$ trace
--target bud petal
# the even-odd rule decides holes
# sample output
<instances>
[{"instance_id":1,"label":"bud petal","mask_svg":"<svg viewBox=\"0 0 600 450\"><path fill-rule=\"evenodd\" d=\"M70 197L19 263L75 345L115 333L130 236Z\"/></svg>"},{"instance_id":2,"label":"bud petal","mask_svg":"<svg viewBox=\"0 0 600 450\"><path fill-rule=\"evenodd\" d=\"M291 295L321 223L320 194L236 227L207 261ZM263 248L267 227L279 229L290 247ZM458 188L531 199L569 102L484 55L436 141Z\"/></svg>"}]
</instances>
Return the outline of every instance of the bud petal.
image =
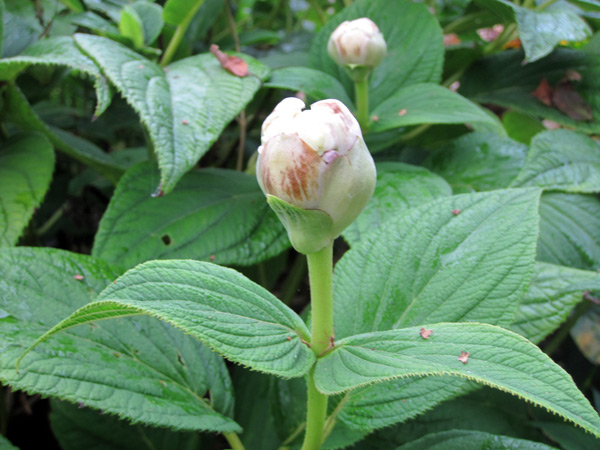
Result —
<instances>
[{"instance_id":1,"label":"bud petal","mask_svg":"<svg viewBox=\"0 0 600 450\"><path fill-rule=\"evenodd\" d=\"M351 67L364 66L372 68L380 64L387 51L386 43L376 24L366 17L350 21L345 21L338 26L331 35L328 44L328 53L338 64Z\"/></svg>"},{"instance_id":2,"label":"bud petal","mask_svg":"<svg viewBox=\"0 0 600 450\"><path fill-rule=\"evenodd\" d=\"M265 121L262 128L261 145L257 162L257 177L260 187L266 195L276 197L278 201L268 201L284 223L295 249L303 253L311 253L318 250L337 237L360 214L372 195L376 179L374 162L363 140L359 125L350 111L339 100L323 100L312 105L310 110L302 111L304 103L297 99L288 98L282 101ZM331 220L316 219L315 210L324 213ZM303 223L313 224L303 228ZM289 216L294 211L294 217ZM298 220L304 214L305 218Z\"/></svg>"}]
</instances>

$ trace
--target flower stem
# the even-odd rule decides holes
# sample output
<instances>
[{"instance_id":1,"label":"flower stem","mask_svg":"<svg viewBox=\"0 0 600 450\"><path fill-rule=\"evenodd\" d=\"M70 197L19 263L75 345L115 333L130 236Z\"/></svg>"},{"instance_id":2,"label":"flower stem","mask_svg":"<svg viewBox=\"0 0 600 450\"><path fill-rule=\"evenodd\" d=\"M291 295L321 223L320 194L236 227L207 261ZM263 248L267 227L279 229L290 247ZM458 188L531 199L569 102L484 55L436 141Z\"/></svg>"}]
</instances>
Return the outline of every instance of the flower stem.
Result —
<instances>
[{"instance_id":1,"label":"flower stem","mask_svg":"<svg viewBox=\"0 0 600 450\"><path fill-rule=\"evenodd\" d=\"M170 63L190 24L195 14L203 3L204 2L198 0L189 10L187 14L177 27L174 34L169 43L161 59L160 64L162 67L166 66Z\"/></svg>"},{"instance_id":2,"label":"flower stem","mask_svg":"<svg viewBox=\"0 0 600 450\"><path fill-rule=\"evenodd\" d=\"M245 448L239 437L235 432L230 432L232 433L223 433L223 435L229 444L232 450L245 450Z\"/></svg>"},{"instance_id":3,"label":"flower stem","mask_svg":"<svg viewBox=\"0 0 600 450\"><path fill-rule=\"evenodd\" d=\"M312 323L311 338L311 347L317 356L324 352L330 345L334 335L333 330L333 296L332 277L333 255L333 241L329 245L318 251L307 256L311 297L311 319Z\"/></svg>"},{"instance_id":4,"label":"flower stem","mask_svg":"<svg viewBox=\"0 0 600 450\"><path fill-rule=\"evenodd\" d=\"M368 131L369 111L369 105L368 78L366 77L361 80L355 81L355 98L357 110L357 119L361 127L363 134L364 134Z\"/></svg>"},{"instance_id":5,"label":"flower stem","mask_svg":"<svg viewBox=\"0 0 600 450\"><path fill-rule=\"evenodd\" d=\"M332 346L334 337L333 328L333 296L332 277L333 255L333 241L330 244L317 252L307 255L311 296L311 307L312 311L311 318L312 323L311 338L311 347L317 357ZM307 377L308 390L307 421L305 437L301 450L317 450L321 447L327 413L327 407L328 397L318 391L314 383L313 368Z\"/></svg>"}]
</instances>

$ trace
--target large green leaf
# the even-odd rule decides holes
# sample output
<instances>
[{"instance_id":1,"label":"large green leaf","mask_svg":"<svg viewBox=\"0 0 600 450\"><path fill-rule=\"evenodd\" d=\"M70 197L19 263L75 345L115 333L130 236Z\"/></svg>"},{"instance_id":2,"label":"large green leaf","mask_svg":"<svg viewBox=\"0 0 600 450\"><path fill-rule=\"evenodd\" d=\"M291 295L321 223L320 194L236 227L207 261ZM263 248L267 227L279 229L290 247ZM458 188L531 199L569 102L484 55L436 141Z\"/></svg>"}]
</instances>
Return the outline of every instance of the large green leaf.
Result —
<instances>
[{"instance_id":1,"label":"large green leaf","mask_svg":"<svg viewBox=\"0 0 600 450\"><path fill-rule=\"evenodd\" d=\"M309 333L302 319L274 296L236 271L213 264L188 260L170 260L166 261L153 261L140 265L126 273L103 291L95 301L77 311L54 327L38 340L42 342L59 331L98 320L133 315L148 314L174 325L190 335L204 342L227 358L256 370L290 378L305 375L314 362L315 356L307 344Z\"/></svg>"},{"instance_id":2,"label":"large green leaf","mask_svg":"<svg viewBox=\"0 0 600 450\"><path fill-rule=\"evenodd\" d=\"M36 16L35 8L33 2L26 2L19 0L3 0L4 5L3 24L3 47L2 57L9 57L19 54L28 46L35 42L42 33L43 28Z\"/></svg>"},{"instance_id":3,"label":"large green leaf","mask_svg":"<svg viewBox=\"0 0 600 450\"><path fill-rule=\"evenodd\" d=\"M560 2L543 9L531 9L517 5L507 0L476 0L477 3L489 9L506 21L516 20L519 32L519 37L524 48L527 62L534 62L551 53L555 46L562 41L583 41L592 33L589 27L578 15L578 9L565 2Z\"/></svg>"},{"instance_id":4,"label":"large green leaf","mask_svg":"<svg viewBox=\"0 0 600 450\"><path fill-rule=\"evenodd\" d=\"M540 133L533 138L527 158L523 167L518 175L512 183L512 186L537 186L552 190L561 190L569 192L586 193L600 192L600 145L587 136L567 130L554 130Z\"/></svg>"},{"instance_id":5,"label":"large green leaf","mask_svg":"<svg viewBox=\"0 0 600 450\"><path fill-rule=\"evenodd\" d=\"M519 335L493 325L473 323L439 323L424 327L433 330L433 334L427 339L422 338L418 327L356 335L337 342L334 350L319 359L314 372L315 384L320 391L327 394L335 394L369 384L399 377L432 376L449 375L468 379L503 390L547 409L600 437L600 417L575 385L571 377L538 348Z\"/></svg>"},{"instance_id":6,"label":"large green leaf","mask_svg":"<svg viewBox=\"0 0 600 450\"><path fill-rule=\"evenodd\" d=\"M432 153L424 164L445 179L452 187L455 193L461 192L484 191L508 187L523 166L527 153L527 146L514 141L508 138L489 133L473 132L458 138Z\"/></svg>"},{"instance_id":7,"label":"large green leaf","mask_svg":"<svg viewBox=\"0 0 600 450\"><path fill-rule=\"evenodd\" d=\"M173 449L182 450L197 450L199 443L199 434L192 432L178 432L163 428L154 428L130 424L112 415L103 414L65 402L53 400L51 404L50 422L53 433L63 450L169 450Z\"/></svg>"},{"instance_id":8,"label":"large green leaf","mask_svg":"<svg viewBox=\"0 0 600 450\"><path fill-rule=\"evenodd\" d=\"M250 57L241 55L248 63L250 75L243 78L237 77L226 71L212 54L203 54L184 59L172 64L165 69L122 45L108 39L96 36L75 34L76 42L98 65L140 116L142 122L147 128L157 156L161 173L159 191L170 192L184 173L193 167L219 136L227 124L245 107L268 74L268 68Z\"/></svg>"},{"instance_id":9,"label":"large green leaf","mask_svg":"<svg viewBox=\"0 0 600 450\"><path fill-rule=\"evenodd\" d=\"M50 249L17 248L0 250L0 381L18 389L75 402L119 416L130 421L187 430L239 431L239 426L229 418L233 409L232 389L226 367L219 357L191 337L170 326L150 317L139 317L100 322L83 327L74 328L39 345L26 356L17 373L15 366L17 359L37 338L60 320L87 303L116 277L116 272L104 263L91 257Z\"/></svg>"},{"instance_id":10,"label":"large green leaf","mask_svg":"<svg viewBox=\"0 0 600 450\"><path fill-rule=\"evenodd\" d=\"M537 259L544 262L596 271L600 266L600 201L595 195L585 195L554 193L545 193L540 204L540 235L537 252Z\"/></svg>"},{"instance_id":11,"label":"large green leaf","mask_svg":"<svg viewBox=\"0 0 600 450\"><path fill-rule=\"evenodd\" d=\"M125 170L100 148L88 141L58 128L53 127L47 124L38 116L17 86L11 83L5 87L5 107L8 113L7 119L22 129L28 131L37 131L43 134L52 144L58 150L96 170L112 182L116 182Z\"/></svg>"},{"instance_id":12,"label":"large green leaf","mask_svg":"<svg viewBox=\"0 0 600 450\"><path fill-rule=\"evenodd\" d=\"M345 394L343 409L339 414L340 420L353 428L364 430L380 429L400 422L404 422L426 412L441 403L462 395L478 387L478 385L468 380L450 377L426 377L422 378L400 378L377 384L355 389Z\"/></svg>"},{"instance_id":13,"label":"large green leaf","mask_svg":"<svg viewBox=\"0 0 600 450\"><path fill-rule=\"evenodd\" d=\"M482 449L491 450L558 450L555 448L539 442L530 441L507 436L497 435L478 431L456 430L451 430L442 432L430 434L412 442L403 445L395 450L444 450L450 448L459 448L463 450L478 450Z\"/></svg>"},{"instance_id":14,"label":"large green leaf","mask_svg":"<svg viewBox=\"0 0 600 450\"><path fill-rule=\"evenodd\" d=\"M0 150L0 248L15 245L24 228L28 223L32 216L36 207L40 205L51 182L55 159L54 153L51 145L43 136L35 134L25 134L14 137L4 144Z\"/></svg>"},{"instance_id":15,"label":"large green leaf","mask_svg":"<svg viewBox=\"0 0 600 450\"><path fill-rule=\"evenodd\" d=\"M336 267L334 278L335 331L337 337L440 321L476 321L508 325L527 287L533 270L537 237L539 189L497 190L489 193L467 194L436 200L388 222L344 255Z\"/></svg>"},{"instance_id":16,"label":"large green leaf","mask_svg":"<svg viewBox=\"0 0 600 450\"><path fill-rule=\"evenodd\" d=\"M493 127L497 125L496 121L479 107L460 95L444 87L431 83L421 83L408 86L404 86L397 90L376 106L372 112L370 130L375 133L405 126L427 123L439 124L444 123L458 124L463 123L483 123Z\"/></svg>"},{"instance_id":17,"label":"large green leaf","mask_svg":"<svg viewBox=\"0 0 600 450\"><path fill-rule=\"evenodd\" d=\"M376 230L389 220L405 212L409 209L429 202L439 197L449 196L452 192L450 186L441 178L421 167L401 163L389 162L377 163L377 183L373 197L365 209L356 220L343 233L344 238L352 245L356 244L369 234Z\"/></svg>"},{"instance_id":18,"label":"large green leaf","mask_svg":"<svg viewBox=\"0 0 600 450\"><path fill-rule=\"evenodd\" d=\"M306 67L284 67L273 71L271 77L265 86L275 88L299 91L305 92L307 96L316 100L320 100L334 98L339 100L346 105L349 109L353 109L353 103L341 84L338 80L328 73Z\"/></svg>"},{"instance_id":19,"label":"large green leaf","mask_svg":"<svg viewBox=\"0 0 600 450\"><path fill-rule=\"evenodd\" d=\"M95 80L95 87L98 101L95 113L96 117L103 113L110 104L112 94L107 81L100 71L97 65L76 46L72 36L60 36L39 41L25 50L22 55L0 60L0 80L14 80L19 73L31 65L64 65L91 77Z\"/></svg>"},{"instance_id":20,"label":"large green leaf","mask_svg":"<svg viewBox=\"0 0 600 450\"><path fill-rule=\"evenodd\" d=\"M523 113L552 120L573 129L588 133L600 133L600 106L598 92L600 85L600 64L597 50L579 50L557 49L553 53L538 61L522 66L523 52L508 50L482 58L472 65L461 79L460 93L477 103L489 103L516 110ZM574 70L581 75L581 81L575 84L575 88L590 105L594 113L594 120L589 122L573 119L557 109L546 105L532 94L544 78L553 86L560 82L565 76L568 70Z\"/></svg>"},{"instance_id":21,"label":"large green leaf","mask_svg":"<svg viewBox=\"0 0 600 450\"><path fill-rule=\"evenodd\" d=\"M171 194L161 197L152 197L150 193L161 175L151 163L144 163L131 168L119 183L99 227L92 254L107 261L117 263L125 268L130 268L140 263L153 259L189 258L203 260L211 260L219 264L251 265L274 256L290 245L285 230L266 202L254 176L234 171L218 169L205 169L185 175Z\"/></svg>"},{"instance_id":22,"label":"large green leaf","mask_svg":"<svg viewBox=\"0 0 600 450\"><path fill-rule=\"evenodd\" d=\"M542 11L536 11L521 7L514 6L515 10L515 16L519 30L519 34L526 56L526 60L530 62L535 61L549 54L560 41L581 41L586 39L591 33L589 26L580 18L572 7L564 3L557 3Z\"/></svg>"},{"instance_id":23,"label":"large green leaf","mask_svg":"<svg viewBox=\"0 0 600 450\"><path fill-rule=\"evenodd\" d=\"M590 290L600 290L600 273L593 271L587 271L545 263L536 263L534 274L528 290L520 305L511 328L515 332L524 336L531 341L536 343L541 341L558 327L566 319L573 308L580 302L585 291Z\"/></svg>"},{"instance_id":24,"label":"large green leaf","mask_svg":"<svg viewBox=\"0 0 600 450\"><path fill-rule=\"evenodd\" d=\"M416 440L430 433L435 433L457 429L479 431L528 439L536 439L542 436L530 422L532 411L537 412L541 409L536 408L520 399L501 391L486 387L478 386L474 383L470 382L477 387L473 392L445 402L417 417L377 431L362 442L353 450L363 450L391 448ZM450 377L429 377L429 379L447 383L454 379ZM418 402L418 398L410 398L406 401ZM571 425L559 422L573 429L580 430ZM421 398L427 398L426 391Z\"/></svg>"},{"instance_id":25,"label":"large green leaf","mask_svg":"<svg viewBox=\"0 0 600 450\"><path fill-rule=\"evenodd\" d=\"M330 19L315 37L312 44L309 62L310 66L328 73L342 82L349 94L353 94L352 82L344 70L331 59L327 52L327 43L332 32L343 21L367 17L376 23L383 34L387 44L388 52L381 64L374 70L370 78L370 104L372 109L391 96L401 87L419 83L438 83L441 79L444 52L442 32L437 21L424 5L402 0L359 0Z\"/></svg>"}]
</instances>

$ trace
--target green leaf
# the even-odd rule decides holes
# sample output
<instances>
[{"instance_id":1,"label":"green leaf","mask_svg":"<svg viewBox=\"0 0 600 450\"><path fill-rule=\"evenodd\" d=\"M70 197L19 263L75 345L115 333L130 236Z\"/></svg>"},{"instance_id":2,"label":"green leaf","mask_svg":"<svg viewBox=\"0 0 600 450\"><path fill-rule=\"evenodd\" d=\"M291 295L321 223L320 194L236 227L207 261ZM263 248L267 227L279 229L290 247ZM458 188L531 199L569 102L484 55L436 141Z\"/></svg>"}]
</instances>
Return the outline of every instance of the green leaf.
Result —
<instances>
[{"instance_id":1,"label":"green leaf","mask_svg":"<svg viewBox=\"0 0 600 450\"><path fill-rule=\"evenodd\" d=\"M129 170L120 181L100 224L94 242L93 255L128 269L140 263L153 259L187 258L212 261L224 265L252 265L276 255L289 246L286 234L278 219L268 206L254 176L229 170L217 169L205 169L188 173L168 196L151 197L151 189L161 175L152 163L142 163Z\"/></svg>"},{"instance_id":2,"label":"green leaf","mask_svg":"<svg viewBox=\"0 0 600 450\"><path fill-rule=\"evenodd\" d=\"M545 262L595 271L600 267L600 202L596 196L555 193L545 193L540 204L540 236L538 244L537 259Z\"/></svg>"},{"instance_id":3,"label":"green leaf","mask_svg":"<svg viewBox=\"0 0 600 450\"><path fill-rule=\"evenodd\" d=\"M521 7L513 6L521 40L526 56L526 61L531 62L538 60L549 54L560 41L581 41L586 39L591 33L589 26L578 16L573 7L558 2L543 11L536 11Z\"/></svg>"},{"instance_id":4,"label":"green leaf","mask_svg":"<svg viewBox=\"0 0 600 450\"><path fill-rule=\"evenodd\" d=\"M308 340L309 332L301 318L271 294L236 271L213 264L188 260L170 260L166 261L153 261L140 265L126 273L103 291L95 301L77 311L54 327L38 340L36 345L60 331L96 320L143 314L151 315L174 325L193 337L202 341L231 360L259 371L289 378L305 375L315 361L314 353L303 341Z\"/></svg>"},{"instance_id":5,"label":"green leaf","mask_svg":"<svg viewBox=\"0 0 600 450\"><path fill-rule=\"evenodd\" d=\"M537 186L553 190L581 193L594 193L600 191L600 145L587 136L567 130L554 130L540 133L532 140L529 153L522 169L511 185L516 186Z\"/></svg>"},{"instance_id":6,"label":"green leaf","mask_svg":"<svg viewBox=\"0 0 600 450\"><path fill-rule=\"evenodd\" d=\"M375 107L371 114L372 121L370 127L370 132L380 132L400 127L428 123L449 123L456 124L476 122L482 122L496 127L496 122L479 107L460 95L444 87L431 83L422 83L401 87Z\"/></svg>"},{"instance_id":7,"label":"green leaf","mask_svg":"<svg viewBox=\"0 0 600 450\"><path fill-rule=\"evenodd\" d=\"M12 445L10 441L3 436L0 435L0 450L18 450L18 448Z\"/></svg>"},{"instance_id":8,"label":"green leaf","mask_svg":"<svg viewBox=\"0 0 600 450\"><path fill-rule=\"evenodd\" d=\"M476 321L509 325L519 302L525 292L533 270L537 235L539 190L504 190L485 193L462 195L436 200L389 221L344 255L336 266L334 277L334 310L336 338L355 334L416 325L443 320L454 321Z\"/></svg>"},{"instance_id":9,"label":"green leaf","mask_svg":"<svg viewBox=\"0 0 600 450\"><path fill-rule=\"evenodd\" d=\"M437 21L424 5L406 1L370 0L359 0L332 17L313 39L309 61L311 67L328 73L342 82L349 94L353 95L353 85L344 68L337 65L327 53L327 43L332 32L343 21L367 17L376 23L383 34L387 44L388 52L381 64L371 74L369 82L370 107L372 109L393 95L399 88L419 83L439 83L441 79L444 53L442 31Z\"/></svg>"},{"instance_id":10,"label":"green leaf","mask_svg":"<svg viewBox=\"0 0 600 450\"><path fill-rule=\"evenodd\" d=\"M112 93L107 81L95 63L78 49L71 36L61 36L42 40L27 48L22 55L0 60L0 80L14 80L18 74L28 67L34 65L54 66L59 65L67 66L93 78L97 97L96 116L100 116L110 104Z\"/></svg>"},{"instance_id":11,"label":"green leaf","mask_svg":"<svg viewBox=\"0 0 600 450\"><path fill-rule=\"evenodd\" d=\"M353 428L364 430L378 429L411 419L422 414L441 403L464 394L478 387L475 383L467 380L449 377L425 377L423 378L399 378L382 383L355 389L345 394L345 403L339 415L340 420ZM368 448L385 448L382 446L372 446Z\"/></svg>"},{"instance_id":12,"label":"green leaf","mask_svg":"<svg viewBox=\"0 0 600 450\"><path fill-rule=\"evenodd\" d=\"M586 433L579 428L575 428L566 423L558 422L544 422L536 421L535 425L542 429L552 440L556 442L565 450L586 450L600 447L600 440L592 435Z\"/></svg>"},{"instance_id":13,"label":"green leaf","mask_svg":"<svg viewBox=\"0 0 600 450\"><path fill-rule=\"evenodd\" d=\"M66 6L72 11L76 13L80 13L85 11L85 9L83 5L80 0L58 0Z\"/></svg>"},{"instance_id":14,"label":"green leaf","mask_svg":"<svg viewBox=\"0 0 600 450\"><path fill-rule=\"evenodd\" d=\"M64 402L52 400L51 405L50 421L53 434L57 438L62 450L79 450L83 449L94 450L197 450L199 443L199 434L190 432L178 432L163 428L154 428L137 425L132 425L114 416L100 413L87 408L83 408Z\"/></svg>"},{"instance_id":15,"label":"green leaf","mask_svg":"<svg viewBox=\"0 0 600 450\"><path fill-rule=\"evenodd\" d=\"M480 104L490 103L515 110L522 113L551 120L568 127L586 133L600 133L600 105L598 97L600 82L600 65L597 51L589 50L556 49L553 53L538 61L522 66L523 52L508 50L482 58L472 65L462 78L459 93ZM565 76L568 70L574 70L581 75L582 80L574 85L576 90L592 108L595 120L589 122L570 118L555 107L547 106L531 94L545 77L551 86L556 86Z\"/></svg>"},{"instance_id":16,"label":"green leaf","mask_svg":"<svg viewBox=\"0 0 600 450\"><path fill-rule=\"evenodd\" d=\"M54 170L55 156L51 145L43 136L35 134L21 134L11 139L3 145L0 151L0 247L7 247L15 245L23 230L31 218L35 209L41 204L52 179L52 174Z\"/></svg>"},{"instance_id":17,"label":"green leaf","mask_svg":"<svg viewBox=\"0 0 600 450\"><path fill-rule=\"evenodd\" d=\"M444 450L450 448L459 448L465 450L478 450L482 449L491 450L557 450L557 449L539 442L530 441L507 436L497 435L478 431L456 430L451 430L438 433L429 434L415 441L403 445L396 450Z\"/></svg>"},{"instance_id":18,"label":"green leaf","mask_svg":"<svg viewBox=\"0 0 600 450\"><path fill-rule=\"evenodd\" d=\"M138 1L130 5L131 7L137 14L141 21L143 32L144 43L148 45L152 44L158 37L164 25L163 14L163 10L161 6L157 4L144 1Z\"/></svg>"},{"instance_id":19,"label":"green leaf","mask_svg":"<svg viewBox=\"0 0 600 450\"><path fill-rule=\"evenodd\" d=\"M273 71L270 80L264 85L268 87L306 92L306 95L316 100L320 100L334 98L339 100L343 103L350 109L354 108L353 103L341 84L338 80L329 74L318 70L305 67L284 67Z\"/></svg>"},{"instance_id":20,"label":"green leaf","mask_svg":"<svg viewBox=\"0 0 600 450\"><path fill-rule=\"evenodd\" d=\"M523 166L527 153L528 147L511 139L494 134L475 132L467 134L456 139L431 154L423 164L445 179L452 187L455 192L487 191L507 187L516 176Z\"/></svg>"},{"instance_id":21,"label":"green leaf","mask_svg":"<svg viewBox=\"0 0 600 450\"><path fill-rule=\"evenodd\" d=\"M119 30L122 36L126 37L133 43L134 47L139 49L144 46L144 33L142 20L135 9L130 5L126 5L121 12L121 16L119 22Z\"/></svg>"},{"instance_id":22,"label":"green leaf","mask_svg":"<svg viewBox=\"0 0 600 450\"><path fill-rule=\"evenodd\" d=\"M229 418L233 409L232 387L224 362L206 347L181 331L150 317L139 317L100 322L69 330L36 347L22 362L19 373L15 369L16 360L37 338L60 320L89 302L116 277L116 271L101 261L90 257L47 248L20 248L0 250L0 297L3 301L0 305L0 381L14 388L75 402L119 416L132 422L185 430L240 431L239 426Z\"/></svg>"},{"instance_id":23,"label":"green leaf","mask_svg":"<svg viewBox=\"0 0 600 450\"><path fill-rule=\"evenodd\" d=\"M561 325L567 318L569 314L576 305L581 302L584 292L588 290L600 290L600 273L593 271L585 271L573 268L543 263L536 263L534 274L528 290L520 305L515 318L511 326L511 330L525 337L535 343L540 342Z\"/></svg>"},{"instance_id":24,"label":"green leaf","mask_svg":"<svg viewBox=\"0 0 600 450\"><path fill-rule=\"evenodd\" d=\"M59 150L76 160L92 168L115 184L124 171L124 168L118 164L107 154L94 144L79 137L60 129L47 125L36 113L18 87L11 83L5 87L5 108L9 113L7 119L25 131L36 131L41 133L51 142L55 149Z\"/></svg>"},{"instance_id":25,"label":"green leaf","mask_svg":"<svg viewBox=\"0 0 600 450\"><path fill-rule=\"evenodd\" d=\"M191 18L204 2L204 0L168 0L164 7L163 16L166 23L177 26L186 20L191 20Z\"/></svg>"},{"instance_id":26,"label":"green leaf","mask_svg":"<svg viewBox=\"0 0 600 450\"><path fill-rule=\"evenodd\" d=\"M20 0L4 0L3 35L3 51L2 56L6 58L19 54L27 47L36 41L43 31L43 28L37 18L33 2L24 2Z\"/></svg>"},{"instance_id":27,"label":"green leaf","mask_svg":"<svg viewBox=\"0 0 600 450\"><path fill-rule=\"evenodd\" d=\"M508 136L518 142L529 145L534 136L545 129L541 122L532 116L514 111L508 111L502 115L502 122L507 132Z\"/></svg>"},{"instance_id":28,"label":"green leaf","mask_svg":"<svg viewBox=\"0 0 600 450\"><path fill-rule=\"evenodd\" d=\"M363 334L337 341L335 349L318 360L314 374L316 387L323 393L334 394L372 383L400 377L451 375L469 379L507 392L545 408L600 437L600 418L572 381L571 377L535 346L521 336L493 325L473 323L439 323L424 327L434 331L428 339L421 338L418 327ZM465 364L458 359L462 352L469 352L468 360Z\"/></svg>"},{"instance_id":29,"label":"green leaf","mask_svg":"<svg viewBox=\"0 0 600 450\"><path fill-rule=\"evenodd\" d=\"M365 209L356 220L343 233L344 239L353 246L363 239L367 235L376 230L389 220L411 208L427 203L437 198L451 195L452 191L449 185L441 178L421 167L401 163L389 162L377 163L377 182L373 197Z\"/></svg>"},{"instance_id":30,"label":"green leaf","mask_svg":"<svg viewBox=\"0 0 600 450\"><path fill-rule=\"evenodd\" d=\"M542 10L522 7L505 0L475 0L479 4L495 13L506 22L516 20L519 32L519 37L524 48L527 62L534 62L551 53L555 46L562 41L582 41L590 35L591 31L587 24L578 15L578 9L565 2L554 4Z\"/></svg>"},{"instance_id":31,"label":"green leaf","mask_svg":"<svg viewBox=\"0 0 600 450\"><path fill-rule=\"evenodd\" d=\"M460 397L445 402L417 417L394 426L379 430L372 434L354 450L367 450L375 448L394 448L405 443L417 440L430 433L437 433L456 429L477 431L535 440L542 437L531 423L531 411L536 412L540 410L511 395L491 388L478 386L476 390ZM458 380L450 377L429 377L428 379L443 382L449 382ZM421 398L406 398L407 402L417 403L428 396L425 390ZM574 429L575 426L564 424Z\"/></svg>"},{"instance_id":32,"label":"green leaf","mask_svg":"<svg viewBox=\"0 0 600 450\"><path fill-rule=\"evenodd\" d=\"M104 38L89 35L75 34L75 41L103 70L106 75L140 116L142 123L147 127L157 155L161 174L159 190L169 193L184 173L191 169L219 136L227 124L245 107L268 74L268 69L250 57L241 55L249 65L250 76L239 78L226 71L212 54L203 54L187 58L170 65L164 70L155 63L119 44Z\"/></svg>"},{"instance_id":33,"label":"green leaf","mask_svg":"<svg viewBox=\"0 0 600 450\"><path fill-rule=\"evenodd\" d=\"M68 17L69 22L75 25L87 28L101 35L105 35L114 39L120 39L119 29L110 21L91 11L87 11L79 14L70 14Z\"/></svg>"}]
</instances>

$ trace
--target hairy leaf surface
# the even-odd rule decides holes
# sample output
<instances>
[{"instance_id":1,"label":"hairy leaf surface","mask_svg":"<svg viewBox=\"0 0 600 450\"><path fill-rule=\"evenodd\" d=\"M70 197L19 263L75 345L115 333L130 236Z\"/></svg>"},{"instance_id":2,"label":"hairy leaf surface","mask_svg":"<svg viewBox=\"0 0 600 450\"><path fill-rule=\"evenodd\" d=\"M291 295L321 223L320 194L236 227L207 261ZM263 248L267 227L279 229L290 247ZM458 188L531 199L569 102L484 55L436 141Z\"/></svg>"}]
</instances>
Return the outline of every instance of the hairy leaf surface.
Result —
<instances>
[{"instance_id":1,"label":"hairy leaf surface","mask_svg":"<svg viewBox=\"0 0 600 450\"><path fill-rule=\"evenodd\" d=\"M0 247L7 247L15 245L32 216L36 207L40 205L49 187L54 169L55 158L52 146L43 136L36 134L21 134L10 139L0 149Z\"/></svg>"},{"instance_id":2,"label":"hairy leaf surface","mask_svg":"<svg viewBox=\"0 0 600 450\"><path fill-rule=\"evenodd\" d=\"M142 122L147 128L158 158L161 175L159 191L170 192L184 173L191 169L219 136L227 124L245 107L268 74L268 68L250 57L240 55L248 63L250 75L243 78L237 77L226 71L212 54L204 54L191 57L176 62L163 69L156 64L122 45L110 40L96 36L75 34L76 42L98 65L139 115Z\"/></svg>"},{"instance_id":3,"label":"hairy leaf surface","mask_svg":"<svg viewBox=\"0 0 600 450\"><path fill-rule=\"evenodd\" d=\"M255 177L231 170L215 169L206 169L185 174L171 194L161 197L150 196L161 174L151 163L143 163L129 170L119 183L101 223L94 242L93 255L128 269L140 263L154 259L186 258L213 261L219 264L251 265L276 255L290 245L285 230L269 207Z\"/></svg>"},{"instance_id":4,"label":"hairy leaf surface","mask_svg":"<svg viewBox=\"0 0 600 450\"><path fill-rule=\"evenodd\" d=\"M372 383L400 377L451 375L469 379L510 393L547 409L600 437L600 417L575 385L571 377L537 347L519 335L493 325L472 323L450 324L446 322L424 326L434 332L428 339L422 338L418 327L363 334L350 337L336 343L336 348L318 360L314 374L316 387L323 393L334 394Z\"/></svg>"},{"instance_id":5,"label":"hairy leaf surface","mask_svg":"<svg viewBox=\"0 0 600 450\"><path fill-rule=\"evenodd\" d=\"M34 341L56 323L90 301L116 277L116 271L103 262L87 256L46 248L21 248L0 250L0 381L18 389L75 402L116 415L133 422L186 430L239 431L239 426L229 417L233 410L231 382L222 359L188 335L151 317L139 317L100 322L68 330L47 340L28 353L21 362L19 372L15 370L16 361Z\"/></svg>"},{"instance_id":6,"label":"hairy leaf surface","mask_svg":"<svg viewBox=\"0 0 600 450\"><path fill-rule=\"evenodd\" d=\"M60 331L79 325L100 320L132 315L147 314L172 324L192 336L202 341L229 359L256 370L289 378L302 376L311 368L315 357L313 352L304 341L308 340L309 333L302 319L273 295L234 270L209 263L187 260L150 261L135 267L106 288L95 301L81 308L53 328L38 341L41 342Z\"/></svg>"}]
</instances>

